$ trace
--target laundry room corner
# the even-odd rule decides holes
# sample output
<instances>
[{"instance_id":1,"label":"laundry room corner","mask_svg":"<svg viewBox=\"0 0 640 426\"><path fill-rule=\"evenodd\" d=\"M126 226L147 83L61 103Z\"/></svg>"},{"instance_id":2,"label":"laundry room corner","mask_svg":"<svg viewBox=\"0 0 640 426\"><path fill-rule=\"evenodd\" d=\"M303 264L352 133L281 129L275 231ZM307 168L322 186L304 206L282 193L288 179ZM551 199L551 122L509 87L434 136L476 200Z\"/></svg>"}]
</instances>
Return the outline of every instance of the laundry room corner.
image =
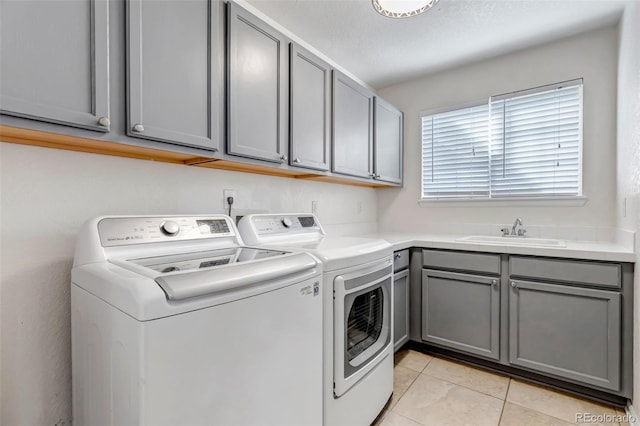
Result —
<instances>
[{"instance_id":1,"label":"laundry room corner","mask_svg":"<svg viewBox=\"0 0 640 426\"><path fill-rule=\"evenodd\" d=\"M228 213L227 206L223 205L223 189L234 189L237 196L231 211L311 212L313 203L317 215L332 233L352 234L376 232L376 189L209 169L4 143L0 143L1 193L0 216L2 233L0 251L2 258L0 296L1 424L42 424L69 426L71 422L70 274L77 234L84 221L99 215L140 214L197 214Z\"/></svg>"}]
</instances>

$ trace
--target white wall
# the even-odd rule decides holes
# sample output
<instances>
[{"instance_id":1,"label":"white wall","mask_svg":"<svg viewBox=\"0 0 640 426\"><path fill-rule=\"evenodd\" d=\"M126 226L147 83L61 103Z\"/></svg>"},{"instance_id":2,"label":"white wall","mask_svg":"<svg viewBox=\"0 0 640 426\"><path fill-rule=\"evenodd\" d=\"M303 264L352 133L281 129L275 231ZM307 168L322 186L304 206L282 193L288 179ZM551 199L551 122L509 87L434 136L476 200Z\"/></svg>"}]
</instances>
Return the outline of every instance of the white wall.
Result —
<instances>
[{"instance_id":1,"label":"white wall","mask_svg":"<svg viewBox=\"0 0 640 426\"><path fill-rule=\"evenodd\" d=\"M617 28L605 28L540 46L520 51L393 86L380 90L379 94L405 112L405 165L404 188L381 190L378 199L379 231L415 231L450 230L459 223L483 224L512 223L517 216L522 217L526 224L598 227L613 227L615 222L616 112ZM590 200L582 207L527 207L499 206L479 207L469 204L451 207L420 207L421 147L420 110L460 105L499 94L573 79L584 78L584 192Z\"/></svg>"},{"instance_id":2,"label":"white wall","mask_svg":"<svg viewBox=\"0 0 640 426\"><path fill-rule=\"evenodd\" d=\"M626 8L620 27L620 44L618 78L617 129L618 150L617 159L617 222L619 227L636 232L636 264L634 280L635 285L634 316L634 393L633 405L636 415L640 414L640 237L640 168L640 2L630 2Z\"/></svg>"},{"instance_id":3,"label":"white wall","mask_svg":"<svg viewBox=\"0 0 640 426\"><path fill-rule=\"evenodd\" d=\"M70 349L70 273L77 230L84 221L96 215L129 214L223 213L223 188L237 189L237 207L267 210L273 212L296 211L310 212L312 199L319 202L318 216L331 232L376 232L376 193L373 189L215 170L10 144L0 143L1 190L2 200L0 214L1 246L0 305L2 425L68 425L71 418Z\"/></svg>"},{"instance_id":4,"label":"white wall","mask_svg":"<svg viewBox=\"0 0 640 426\"><path fill-rule=\"evenodd\" d=\"M640 17L639 13L640 7L638 2L631 2L627 7L620 26L620 47L618 72L617 135L618 140L617 165L617 220L620 227L632 230L637 226L635 213L638 207L634 201L634 196L640 193Z\"/></svg>"}]
</instances>

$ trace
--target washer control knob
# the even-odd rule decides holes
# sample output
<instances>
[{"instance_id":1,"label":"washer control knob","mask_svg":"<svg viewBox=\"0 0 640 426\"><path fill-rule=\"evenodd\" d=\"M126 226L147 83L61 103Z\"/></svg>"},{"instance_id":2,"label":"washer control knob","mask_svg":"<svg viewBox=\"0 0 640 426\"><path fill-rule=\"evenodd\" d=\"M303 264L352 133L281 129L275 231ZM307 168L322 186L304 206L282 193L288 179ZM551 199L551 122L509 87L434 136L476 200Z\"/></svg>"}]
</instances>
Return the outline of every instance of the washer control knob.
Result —
<instances>
[{"instance_id":1,"label":"washer control knob","mask_svg":"<svg viewBox=\"0 0 640 426\"><path fill-rule=\"evenodd\" d=\"M284 227L289 228L293 225L293 221L288 217L286 217L281 220L281 221Z\"/></svg>"},{"instance_id":2,"label":"washer control knob","mask_svg":"<svg viewBox=\"0 0 640 426\"><path fill-rule=\"evenodd\" d=\"M160 229L162 233L168 236L174 236L178 234L180 230L180 228L179 224L174 221L165 221L160 224Z\"/></svg>"}]
</instances>

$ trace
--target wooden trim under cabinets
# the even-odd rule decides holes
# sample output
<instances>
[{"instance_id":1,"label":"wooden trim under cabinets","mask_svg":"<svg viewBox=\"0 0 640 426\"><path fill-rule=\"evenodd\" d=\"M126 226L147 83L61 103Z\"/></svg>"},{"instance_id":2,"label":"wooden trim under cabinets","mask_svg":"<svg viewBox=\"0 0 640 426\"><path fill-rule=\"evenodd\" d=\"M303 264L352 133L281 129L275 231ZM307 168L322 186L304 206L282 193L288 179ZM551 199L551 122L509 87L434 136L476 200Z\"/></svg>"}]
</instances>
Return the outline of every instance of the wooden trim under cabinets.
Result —
<instances>
[{"instance_id":1,"label":"wooden trim under cabinets","mask_svg":"<svg viewBox=\"0 0 640 426\"><path fill-rule=\"evenodd\" d=\"M85 138L54 133L0 125L0 141L4 143L11 143L72 151L89 153L144 160L156 161L191 166L291 178L375 188L386 187L390 186L375 182L343 178L338 176L318 175L305 170L291 169L283 169L236 161L204 157L158 149Z\"/></svg>"},{"instance_id":2,"label":"wooden trim under cabinets","mask_svg":"<svg viewBox=\"0 0 640 426\"><path fill-rule=\"evenodd\" d=\"M0 125L0 141L42 147L122 157L165 162L177 164L182 164L192 156L185 154L117 143L77 137Z\"/></svg>"}]
</instances>

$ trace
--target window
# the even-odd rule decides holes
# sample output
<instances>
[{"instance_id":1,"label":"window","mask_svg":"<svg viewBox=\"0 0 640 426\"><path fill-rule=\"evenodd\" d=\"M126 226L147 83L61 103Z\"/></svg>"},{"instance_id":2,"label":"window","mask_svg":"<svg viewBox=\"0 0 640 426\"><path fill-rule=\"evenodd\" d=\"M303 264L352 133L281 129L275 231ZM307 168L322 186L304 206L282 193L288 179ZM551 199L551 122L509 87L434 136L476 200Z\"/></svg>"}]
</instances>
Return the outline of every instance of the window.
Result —
<instances>
[{"instance_id":1,"label":"window","mask_svg":"<svg viewBox=\"0 0 640 426\"><path fill-rule=\"evenodd\" d=\"M422 199L488 199L520 197L533 197L544 198L582 196L582 79L560 84L492 97L484 103L430 115L422 114Z\"/></svg>"}]
</instances>

